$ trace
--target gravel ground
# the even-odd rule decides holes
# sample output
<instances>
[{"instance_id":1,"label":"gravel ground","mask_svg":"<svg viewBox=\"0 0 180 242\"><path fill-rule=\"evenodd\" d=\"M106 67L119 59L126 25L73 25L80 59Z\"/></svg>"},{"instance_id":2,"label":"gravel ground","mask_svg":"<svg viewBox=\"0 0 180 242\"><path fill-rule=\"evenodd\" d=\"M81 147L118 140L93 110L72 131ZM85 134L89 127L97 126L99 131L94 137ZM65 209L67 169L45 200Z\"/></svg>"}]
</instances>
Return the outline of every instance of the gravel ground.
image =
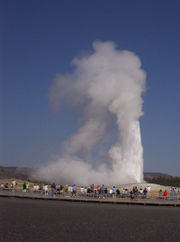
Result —
<instances>
[{"instance_id":1,"label":"gravel ground","mask_svg":"<svg viewBox=\"0 0 180 242\"><path fill-rule=\"evenodd\" d=\"M0 241L4 242L9 241L7 242L50 241L82 241L84 242L89 241L93 242L98 241L136 241L134 242L143 241L159 241L157 242L166 241L180 241L180 207L164 207L131 205L109 204L80 203L74 202L51 201L9 198L0 198Z\"/></svg>"}]
</instances>

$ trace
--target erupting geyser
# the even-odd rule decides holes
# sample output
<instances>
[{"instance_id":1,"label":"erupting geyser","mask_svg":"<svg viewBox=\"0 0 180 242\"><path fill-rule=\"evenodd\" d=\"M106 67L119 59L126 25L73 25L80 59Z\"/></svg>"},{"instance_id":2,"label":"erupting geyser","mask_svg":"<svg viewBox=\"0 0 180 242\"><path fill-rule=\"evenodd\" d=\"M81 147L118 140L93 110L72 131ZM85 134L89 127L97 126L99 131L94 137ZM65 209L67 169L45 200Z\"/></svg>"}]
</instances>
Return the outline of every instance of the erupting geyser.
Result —
<instances>
[{"instance_id":1,"label":"erupting geyser","mask_svg":"<svg viewBox=\"0 0 180 242\"><path fill-rule=\"evenodd\" d=\"M113 42L93 42L93 52L82 57L76 58L72 61L74 68L72 73L56 76L50 94L50 98L53 104L57 108L65 102L81 110L82 114L80 125L76 133L67 139L62 145L60 156L55 161L51 161L48 165L40 170L38 175L42 178L52 181L81 184L88 184L92 183L99 184L110 184L133 183L142 182L143 178L143 150L141 142L140 128L139 119L142 114L142 100L141 96L145 89L145 82L146 74L141 68L141 63L139 58L133 53L129 51L122 51L118 50ZM112 130L118 130L113 133L114 138L111 137Z\"/></svg>"}]
</instances>

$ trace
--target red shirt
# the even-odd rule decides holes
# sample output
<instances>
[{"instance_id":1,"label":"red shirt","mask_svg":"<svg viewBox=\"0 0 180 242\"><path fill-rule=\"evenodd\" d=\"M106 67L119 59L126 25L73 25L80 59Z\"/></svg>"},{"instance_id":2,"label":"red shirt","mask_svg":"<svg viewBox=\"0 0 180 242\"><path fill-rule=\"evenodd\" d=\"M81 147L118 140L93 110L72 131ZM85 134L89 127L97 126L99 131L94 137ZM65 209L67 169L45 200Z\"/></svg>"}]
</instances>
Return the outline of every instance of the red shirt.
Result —
<instances>
[{"instance_id":1,"label":"red shirt","mask_svg":"<svg viewBox=\"0 0 180 242\"><path fill-rule=\"evenodd\" d=\"M162 195L167 196L168 195L167 191L164 191L164 194Z\"/></svg>"}]
</instances>

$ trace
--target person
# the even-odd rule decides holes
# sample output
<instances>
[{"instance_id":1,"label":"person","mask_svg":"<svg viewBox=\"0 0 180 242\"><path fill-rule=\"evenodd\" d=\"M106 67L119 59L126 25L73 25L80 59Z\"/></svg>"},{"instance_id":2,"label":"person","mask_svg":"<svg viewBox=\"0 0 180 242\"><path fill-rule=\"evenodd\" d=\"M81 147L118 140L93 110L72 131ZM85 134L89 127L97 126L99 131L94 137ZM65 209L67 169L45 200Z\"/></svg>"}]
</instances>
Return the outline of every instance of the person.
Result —
<instances>
[{"instance_id":1,"label":"person","mask_svg":"<svg viewBox=\"0 0 180 242\"><path fill-rule=\"evenodd\" d=\"M101 189L102 194L105 194L105 187L103 183Z\"/></svg>"},{"instance_id":2,"label":"person","mask_svg":"<svg viewBox=\"0 0 180 242\"><path fill-rule=\"evenodd\" d=\"M135 199L137 200L140 195L140 193L137 187L136 188L134 195L135 193Z\"/></svg>"},{"instance_id":3,"label":"person","mask_svg":"<svg viewBox=\"0 0 180 242\"><path fill-rule=\"evenodd\" d=\"M141 187L139 190L140 197L142 198L143 196L143 189Z\"/></svg>"},{"instance_id":4,"label":"person","mask_svg":"<svg viewBox=\"0 0 180 242\"><path fill-rule=\"evenodd\" d=\"M7 190L9 190L9 186L8 183L5 183L5 188L4 186L5 190L9 191Z\"/></svg>"},{"instance_id":5,"label":"person","mask_svg":"<svg viewBox=\"0 0 180 242\"><path fill-rule=\"evenodd\" d=\"M27 192L31 191L30 190L30 184L28 183L27 182L26 187Z\"/></svg>"},{"instance_id":6,"label":"person","mask_svg":"<svg viewBox=\"0 0 180 242\"><path fill-rule=\"evenodd\" d=\"M136 185L134 188L133 186L133 190L132 190L134 195L134 199L136 199L137 200L139 195L139 191Z\"/></svg>"},{"instance_id":7,"label":"person","mask_svg":"<svg viewBox=\"0 0 180 242\"><path fill-rule=\"evenodd\" d=\"M160 188L159 193L159 198L162 199L163 197L163 192Z\"/></svg>"},{"instance_id":8,"label":"person","mask_svg":"<svg viewBox=\"0 0 180 242\"><path fill-rule=\"evenodd\" d=\"M146 187L145 187L143 191L143 198L146 198L147 197L147 193L148 191Z\"/></svg>"},{"instance_id":9,"label":"person","mask_svg":"<svg viewBox=\"0 0 180 242\"><path fill-rule=\"evenodd\" d=\"M179 193L178 188L176 188L174 189L175 193L175 200L178 200L178 197Z\"/></svg>"},{"instance_id":10,"label":"person","mask_svg":"<svg viewBox=\"0 0 180 242\"><path fill-rule=\"evenodd\" d=\"M68 185L66 184L63 189L63 196L67 196L68 192Z\"/></svg>"},{"instance_id":11,"label":"person","mask_svg":"<svg viewBox=\"0 0 180 242\"><path fill-rule=\"evenodd\" d=\"M107 197L108 190L106 186L105 188L105 193Z\"/></svg>"},{"instance_id":12,"label":"person","mask_svg":"<svg viewBox=\"0 0 180 242\"><path fill-rule=\"evenodd\" d=\"M116 190L115 186L113 186L112 191L112 198L115 198L116 196Z\"/></svg>"},{"instance_id":13,"label":"person","mask_svg":"<svg viewBox=\"0 0 180 242\"><path fill-rule=\"evenodd\" d=\"M166 199L167 199L168 195L167 190L165 190L163 194L163 198Z\"/></svg>"},{"instance_id":14,"label":"person","mask_svg":"<svg viewBox=\"0 0 180 242\"><path fill-rule=\"evenodd\" d=\"M126 191L124 187L122 190L122 198L125 198L126 196Z\"/></svg>"},{"instance_id":15,"label":"person","mask_svg":"<svg viewBox=\"0 0 180 242\"><path fill-rule=\"evenodd\" d=\"M51 196L55 196L56 186L54 182L53 182L51 186Z\"/></svg>"},{"instance_id":16,"label":"person","mask_svg":"<svg viewBox=\"0 0 180 242\"><path fill-rule=\"evenodd\" d=\"M12 186L11 186L12 188L12 192L14 192L16 187L16 181L14 179L12 182Z\"/></svg>"},{"instance_id":17,"label":"person","mask_svg":"<svg viewBox=\"0 0 180 242\"><path fill-rule=\"evenodd\" d=\"M111 187L109 191L110 197L112 197L112 189Z\"/></svg>"},{"instance_id":18,"label":"person","mask_svg":"<svg viewBox=\"0 0 180 242\"><path fill-rule=\"evenodd\" d=\"M63 189L62 185L58 185L58 189L57 190L59 195L63 194L62 193L62 187Z\"/></svg>"},{"instance_id":19,"label":"person","mask_svg":"<svg viewBox=\"0 0 180 242\"><path fill-rule=\"evenodd\" d=\"M175 196L175 192L174 188L171 188L171 194L170 192L171 200L174 200Z\"/></svg>"},{"instance_id":20,"label":"person","mask_svg":"<svg viewBox=\"0 0 180 242\"><path fill-rule=\"evenodd\" d=\"M101 190L101 186L99 184L97 187L97 192L100 198Z\"/></svg>"},{"instance_id":21,"label":"person","mask_svg":"<svg viewBox=\"0 0 180 242\"><path fill-rule=\"evenodd\" d=\"M24 182L22 186L22 191L24 192L28 191L26 189L26 182Z\"/></svg>"},{"instance_id":22,"label":"person","mask_svg":"<svg viewBox=\"0 0 180 242\"><path fill-rule=\"evenodd\" d=\"M68 194L69 196L72 195L72 191L73 187L72 189L73 186L69 185L68 188Z\"/></svg>"},{"instance_id":23,"label":"person","mask_svg":"<svg viewBox=\"0 0 180 242\"><path fill-rule=\"evenodd\" d=\"M119 187L116 192L117 193L117 197L120 197L120 192Z\"/></svg>"},{"instance_id":24,"label":"person","mask_svg":"<svg viewBox=\"0 0 180 242\"><path fill-rule=\"evenodd\" d=\"M81 195L84 195L84 187L82 185L80 189Z\"/></svg>"},{"instance_id":25,"label":"person","mask_svg":"<svg viewBox=\"0 0 180 242\"><path fill-rule=\"evenodd\" d=\"M94 191L94 197L98 196L97 195L97 188L95 186Z\"/></svg>"},{"instance_id":26,"label":"person","mask_svg":"<svg viewBox=\"0 0 180 242\"><path fill-rule=\"evenodd\" d=\"M43 188L45 196L46 195L48 195L48 184L45 184Z\"/></svg>"},{"instance_id":27,"label":"person","mask_svg":"<svg viewBox=\"0 0 180 242\"><path fill-rule=\"evenodd\" d=\"M103 183L100 190L101 192L103 200L104 198L105 200L105 187Z\"/></svg>"},{"instance_id":28,"label":"person","mask_svg":"<svg viewBox=\"0 0 180 242\"><path fill-rule=\"evenodd\" d=\"M72 186L72 196L76 196L76 194L77 188L75 184Z\"/></svg>"},{"instance_id":29,"label":"person","mask_svg":"<svg viewBox=\"0 0 180 242\"><path fill-rule=\"evenodd\" d=\"M94 185L93 183L90 187L91 191L92 194L94 191Z\"/></svg>"},{"instance_id":30,"label":"person","mask_svg":"<svg viewBox=\"0 0 180 242\"><path fill-rule=\"evenodd\" d=\"M39 192L39 186L40 185L36 184L36 192Z\"/></svg>"}]
</instances>

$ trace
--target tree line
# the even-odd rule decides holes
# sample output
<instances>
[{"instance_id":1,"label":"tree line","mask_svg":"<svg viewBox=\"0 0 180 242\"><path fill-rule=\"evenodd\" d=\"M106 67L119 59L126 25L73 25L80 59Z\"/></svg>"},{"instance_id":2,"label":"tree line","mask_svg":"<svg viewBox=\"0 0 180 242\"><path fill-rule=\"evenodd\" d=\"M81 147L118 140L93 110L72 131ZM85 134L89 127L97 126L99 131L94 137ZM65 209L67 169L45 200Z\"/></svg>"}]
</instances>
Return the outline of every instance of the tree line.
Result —
<instances>
[{"instance_id":1,"label":"tree line","mask_svg":"<svg viewBox=\"0 0 180 242\"><path fill-rule=\"evenodd\" d=\"M158 177L159 178L147 179L146 180L146 181L151 183L156 184L167 186L178 187L180 187L180 177L174 177L170 178Z\"/></svg>"}]
</instances>

